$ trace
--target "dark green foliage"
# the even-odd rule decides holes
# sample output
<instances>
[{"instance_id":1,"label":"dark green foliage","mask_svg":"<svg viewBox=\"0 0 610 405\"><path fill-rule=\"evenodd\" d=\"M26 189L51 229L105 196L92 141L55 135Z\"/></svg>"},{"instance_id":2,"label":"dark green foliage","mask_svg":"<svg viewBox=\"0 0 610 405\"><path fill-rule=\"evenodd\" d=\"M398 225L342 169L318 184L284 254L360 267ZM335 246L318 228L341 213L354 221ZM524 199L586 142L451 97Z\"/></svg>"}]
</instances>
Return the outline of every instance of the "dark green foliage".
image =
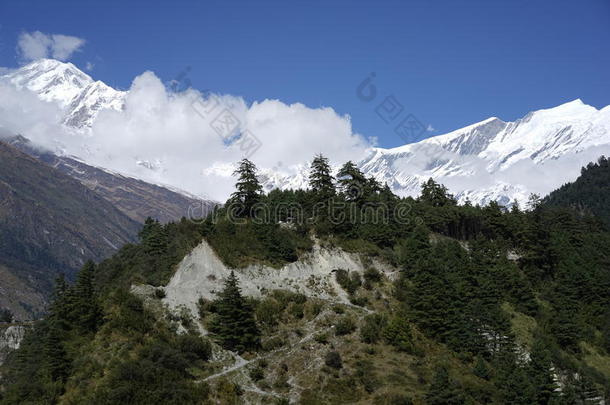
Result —
<instances>
[{"instance_id":1,"label":"dark green foliage","mask_svg":"<svg viewBox=\"0 0 610 405\"><path fill-rule=\"evenodd\" d=\"M382 332L384 338L388 344L390 344L400 351L412 352L413 348L411 329L405 318L396 316L390 319L384 327Z\"/></svg>"},{"instance_id":2,"label":"dark green foliage","mask_svg":"<svg viewBox=\"0 0 610 405\"><path fill-rule=\"evenodd\" d=\"M0 309L0 323L10 323L13 321L14 317L11 311L7 309Z\"/></svg>"},{"instance_id":3,"label":"dark green foliage","mask_svg":"<svg viewBox=\"0 0 610 405\"><path fill-rule=\"evenodd\" d=\"M312 246L312 241L306 233L292 231L281 227L276 223L257 223L251 220L245 220L237 223L218 213L219 217L215 223L207 220L203 225L203 232L206 238L226 264L234 268L244 267L253 262L261 262L276 267L297 260L299 253L309 251Z\"/></svg>"},{"instance_id":4,"label":"dark green foliage","mask_svg":"<svg viewBox=\"0 0 610 405\"><path fill-rule=\"evenodd\" d=\"M534 343L530 355L530 361L527 365L526 371L534 394L536 398L536 403L541 404L546 404L553 403L553 399L557 398L556 390L558 386L555 382L553 377L552 370L553 365L551 361L551 354L547 348L549 344L538 337Z\"/></svg>"},{"instance_id":5,"label":"dark green foliage","mask_svg":"<svg viewBox=\"0 0 610 405\"><path fill-rule=\"evenodd\" d=\"M491 373L486 363L483 359L482 357L478 356L476 359L473 369L473 374L480 378L487 380L491 377Z\"/></svg>"},{"instance_id":6,"label":"dark green foliage","mask_svg":"<svg viewBox=\"0 0 610 405\"><path fill-rule=\"evenodd\" d=\"M335 192L334 179L331 173L331 170L328 159L321 154L315 156L311 164L311 169L309 177L309 185L313 193L315 193L317 201L324 201L334 196Z\"/></svg>"},{"instance_id":7,"label":"dark green foliage","mask_svg":"<svg viewBox=\"0 0 610 405\"><path fill-rule=\"evenodd\" d=\"M260 366L256 366L250 370L249 375L252 380L256 382L260 381L260 380L264 379L265 375L264 369Z\"/></svg>"},{"instance_id":8,"label":"dark green foliage","mask_svg":"<svg viewBox=\"0 0 610 405\"><path fill-rule=\"evenodd\" d=\"M335 273L335 277L338 283L348 294L353 295L356 291L362 284L362 281L359 273L355 272L349 272L343 269L338 269L334 271Z\"/></svg>"},{"instance_id":9,"label":"dark green foliage","mask_svg":"<svg viewBox=\"0 0 610 405\"><path fill-rule=\"evenodd\" d=\"M367 315L364 319L364 324L360 328L360 335L362 342L371 344L375 344L380 340L382 332L387 323L385 316L378 314Z\"/></svg>"},{"instance_id":10,"label":"dark green foliage","mask_svg":"<svg viewBox=\"0 0 610 405\"><path fill-rule=\"evenodd\" d=\"M433 207L443 207L449 205L455 205L456 202L452 195L448 193L447 187L437 183L431 178L422 184L420 200L425 203Z\"/></svg>"},{"instance_id":11,"label":"dark green foliage","mask_svg":"<svg viewBox=\"0 0 610 405\"><path fill-rule=\"evenodd\" d=\"M443 367L439 367L436 371L432 382L425 397L427 404L434 405L464 404L465 402L463 396L455 382L450 379L447 368Z\"/></svg>"},{"instance_id":12,"label":"dark green foliage","mask_svg":"<svg viewBox=\"0 0 610 405\"><path fill-rule=\"evenodd\" d=\"M220 292L219 297L215 304L215 308L216 312L210 329L215 335L222 346L227 349L239 352L256 349L260 346L259 331L254 318L254 311L242 295L235 275L232 271L225 283L224 291Z\"/></svg>"},{"instance_id":13,"label":"dark green foliage","mask_svg":"<svg viewBox=\"0 0 610 405\"><path fill-rule=\"evenodd\" d=\"M120 249L114 256L100 263L97 267L96 280L103 290L113 288L119 285L127 288L134 283L143 283L157 286L166 285L173 274L174 268L186 254L199 244L203 238L203 231L201 226L183 218L180 222L162 225L153 220L148 220L141 232L141 244L129 244Z\"/></svg>"},{"instance_id":14,"label":"dark green foliage","mask_svg":"<svg viewBox=\"0 0 610 405\"><path fill-rule=\"evenodd\" d=\"M585 403L603 392L609 381L589 359L610 352L610 233L598 221L573 210L556 208L534 196L527 212L514 205L509 211L493 202L484 207L457 204L444 187L430 180L423 185L420 199L398 198L386 187L364 177L354 164L345 164L338 177L339 192L335 192L327 161L318 155L311 190L275 190L264 196L254 184L246 184L234 197L249 204L264 203L270 210L234 218L222 207L200 225L187 221L163 225L149 219L143 228L139 244L125 246L116 256L99 264L87 263L73 286L59 277L49 315L27 334L21 349L7 359L6 387L1 400L7 403L51 403L82 381L96 387L76 397L84 403L191 403L208 398L208 386L194 383L196 371L210 355L210 344L196 335L175 335L176 316L172 325L154 317L138 298L128 292L131 283L165 284L184 255L205 238L228 266L239 267L255 262L278 266L297 260L300 254L311 250L313 234L323 246L334 245L359 254L397 265L401 274L393 284L394 300L381 301L390 286L380 273L369 268L363 275L339 269L334 276L354 304L365 305L368 296L370 313L358 323L360 341L370 344L386 343L407 354L394 355L413 359L419 385L430 383L425 403L495 403L528 404ZM199 301L199 314L222 345L235 351L274 350L287 344L283 323L310 322L321 309L311 310L316 301L288 291L271 291L258 301L242 298L234 273L215 302ZM385 394L376 380L381 371L373 356L387 348L370 345L354 357L347 346L344 371L338 372L344 361L329 343L354 344L352 310L335 305L338 320L331 340L328 331L314 331L313 346L329 350L324 363L333 370L318 391L303 390L304 403L323 403L329 396L341 394L344 401L357 400L355 396L374 394L375 403L410 403L409 396ZM285 390L289 373L281 370L276 381L266 383L262 366L251 369L251 379ZM239 387L227 380L218 382L218 397L239 403ZM346 221L333 221L318 205L330 194ZM362 207L385 205L391 209L384 221L374 222ZM441 347L451 369L437 368L431 382L429 365ZM531 361L526 361L521 351L533 330L522 331L522 322L535 325L533 345L527 348ZM399 204L407 204L412 216L407 222L392 213ZM551 367L561 375L564 395L557 396ZM107 362L104 353L122 349L117 361ZM303 211L290 210L291 204L297 204ZM182 317L183 326L193 321L188 317ZM264 332L260 345L258 324Z\"/></svg>"},{"instance_id":15,"label":"dark green foliage","mask_svg":"<svg viewBox=\"0 0 610 405\"><path fill-rule=\"evenodd\" d=\"M343 367L342 360L340 354L336 351L331 351L326 354L325 359L325 364L329 367L336 369L340 369Z\"/></svg>"},{"instance_id":16,"label":"dark green foliage","mask_svg":"<svg viewBox=\"0 0 610 405\"><path fill-rule=\"evenodd\" d=\"M349 201L358 201L363 198L367 190L368 182L364 175L353 162L349 161L340 168L340 169L337 175L339 184L343 193Z\"/></svg>"},{"instance_id":17,"label":"dark green foliage","mask_svg":"<svg viewBox=\"0 0 610 405\"><path fill-rule=\"evenodd\" d=\"M608 201L610 198L610 162L606 157L601 156L596 163L590 163L581 169L581 176L575 181L564 185L547 196L542 202L548 206L572 208L581 214L590 215L594 215L610 227L610 212Z\"/></svg>"},{"instance_id":18,"label":"dark green foliage","mask_svg":"<svg viewBox=\"0 0 610 405\"><path fill-rule=\"evenodd\" d=\"M156 299L162 299L166 297L166 294L164 289L162 288L156 288L154 294Z\"/></svg>"},{"instance_id":19,"label":"dark green foliage","mask_svg":"<svg viewBox=\"0 0 610 405\"><path fill-rule=\"evenodd\" d=\"M348 316L343 316L339 320L335 325L335 335L340 336L346 335L352 333L356 329L356 325L353 319Z\"/></svg>"},{"instance_id":20,"label":"dark green foliage","mask_svg":"<svg viewBox=\"0 0 610 405\"><path fill-rule=\"evenodd\" d=\"M44 342L44 352L46 363L46 370L51 381L55 382L64 383L69 375L70 369L70 361L67 356L61 337L62 332L57 324L57 322L51 321L46 332L46 338Z\"/></svg>"},{"instance_id":21,"label":"dark green foliage","mask_svg":"<svg viewBox=\"0 0 610 405\"><path fill-rule=\"evenodd\" d=\"M249 218L254 216L256 205L260 200L262 196L262 187L257 178L257 168L249 159L244 159L239 162L238 168L234 171L234 176L237 176L238 180L236 184L236 191L230 196L229 205L233 205L231 214L237 217L244 217Z\"/></svg>"}]
</instances>

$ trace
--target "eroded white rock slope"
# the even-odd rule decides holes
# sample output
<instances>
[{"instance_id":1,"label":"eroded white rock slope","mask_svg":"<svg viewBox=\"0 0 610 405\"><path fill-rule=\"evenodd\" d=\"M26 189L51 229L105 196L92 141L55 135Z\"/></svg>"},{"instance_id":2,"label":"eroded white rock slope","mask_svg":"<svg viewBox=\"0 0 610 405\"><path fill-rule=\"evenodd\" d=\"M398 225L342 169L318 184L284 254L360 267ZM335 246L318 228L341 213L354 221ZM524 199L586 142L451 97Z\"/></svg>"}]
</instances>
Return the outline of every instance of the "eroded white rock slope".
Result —
<instances>
[{"instance_id":1,"label":"eroded white rock slope","mask_svg":"<svg viewBox=\"0 0 610 405\"><path fill-rule=\"evenodd\" d=\"M243 269L233 269L244 295L258 297L272 290L282 289L302 293L308 296L348 303L349 301L346 293L336 282L334 270L341 269L363 273L365 269L365 265L358 255L345 252L339 249L322 247L316 244L312 252L305 255L299 260L278 269L260 265L251 265ZM196 303L200 297L211 300L216 298L216 293L222 290L224 282L232 270L222 262L207 242L204 241L183 259L174 275L165 289L166 296L164 300L170 309L177 310L180 306L184 306L196 314ZM374 261L371 265L393 279L394 269L387 265Z\"/></svg>"}]
</instances>

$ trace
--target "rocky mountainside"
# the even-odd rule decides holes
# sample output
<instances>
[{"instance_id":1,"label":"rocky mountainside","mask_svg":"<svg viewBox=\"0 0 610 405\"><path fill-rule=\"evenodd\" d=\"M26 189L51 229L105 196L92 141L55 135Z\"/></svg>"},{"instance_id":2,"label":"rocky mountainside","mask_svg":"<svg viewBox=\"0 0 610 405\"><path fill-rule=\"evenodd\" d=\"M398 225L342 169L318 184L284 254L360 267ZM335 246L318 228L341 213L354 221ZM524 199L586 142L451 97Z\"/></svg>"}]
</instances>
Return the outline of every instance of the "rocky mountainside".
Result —
<instances>
[{"instance_id":1,"label":"rocky mountainside","mask_svg":"<svg viewBox=\"0 0 610 405\"><path fill-rule=\"evenodd\" d=\"M132 219L140 223L144 222L147 217L151 217L163 223L179 220L183 217L194 216L198 218L204 216L214 208L215 202L187 195L184 191L177 192L167 188L122 175L100 168L94 167L74 158L66 156L61 156L36 148L24 137L18 136L6 141L11 145L51 166L65 174L77 180L82 184L100 195Z\"/></svg>"},{"instance_id":2,"label":"rocky mountainside","mask_svg":"<svg viewBox=\"0 0 610 405\"><path fill-rule=\"evenodd\" d=\"M10 309L18 319L30 318L43 308L56 276L64 272L69 279L89 259L98 261L110 255L126 243L135 241L140 225L122 212L101 196L74 179L5 143L0 142L0 280L0 307Z\"/></svg>"}]
</instances>

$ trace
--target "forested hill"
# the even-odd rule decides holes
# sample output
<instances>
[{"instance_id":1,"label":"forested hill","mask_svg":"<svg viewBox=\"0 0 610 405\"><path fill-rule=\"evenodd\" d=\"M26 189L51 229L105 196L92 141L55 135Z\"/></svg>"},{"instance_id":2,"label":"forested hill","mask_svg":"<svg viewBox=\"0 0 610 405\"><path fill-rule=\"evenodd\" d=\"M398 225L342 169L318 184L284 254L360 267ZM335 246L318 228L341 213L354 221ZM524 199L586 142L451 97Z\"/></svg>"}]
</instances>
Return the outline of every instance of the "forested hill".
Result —
<instances>
[{"instance_id":1,"label":"forested hill","mask_svg":"<svg viewBox=\"0 0 610 405\"><path fill-rule=\"evenodd\" d=\"M595 215L610 227L610 162L606 157L602 156L596 163L590 163L581 169L581 174L577 180L566 184L549 194L544 200L545 204L552 206L558 206L574 208L582 213Z\"/></svg>"},{"instance_id":2,"label":"forested hill","mask_svg":"<svg viewBox=\"0 0 610 405\"><path fill-rule=\"evenodd\" d=\"M299 404L371 403L376 404L600 404L610 393L610 233L596 220L572 210L548 206L533 198L527 212L514 205L509 211L494 203L484 207L458 204L442 185L430 180L423 184L419 198L399 198L348 161L334 179L324 156L314 158L308 190L262 192L253 163L244 159L238 167L236 190L227 203L199 224L188 221L163 225L149 220L140 234L140 243L126 246L103 263L84 265L74 286L59 280L50 314L27 335L20 349L9 357L3 371L0 403L121 404L179 403L188 404L294 403ZM345 301L282 290L261 291L260 296L246 297L240 292L238 276L244 267L254 263L280 268L321 247L358 255L364 270L360 272L330 267L325 270L336 279ZM164 307L166 286L181 259L204 238L227 266L233 269L215 300L198 299L195 313L187 308L171 311Z\"/></svg>"}]
</instances>

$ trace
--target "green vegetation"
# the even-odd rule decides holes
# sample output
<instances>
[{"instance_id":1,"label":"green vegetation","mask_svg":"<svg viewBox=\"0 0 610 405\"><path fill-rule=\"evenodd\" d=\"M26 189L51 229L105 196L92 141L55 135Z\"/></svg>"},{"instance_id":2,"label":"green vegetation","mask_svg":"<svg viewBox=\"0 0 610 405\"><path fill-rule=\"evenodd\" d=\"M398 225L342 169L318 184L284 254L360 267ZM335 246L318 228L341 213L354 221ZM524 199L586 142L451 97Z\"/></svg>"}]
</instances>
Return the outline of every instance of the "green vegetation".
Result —
<instances>
[{"instance_id":1,"label":"green vegetation","mask_svg":"<svg viewBox=\"0 0 610 405\"><path fill-rule=\"evenodd\" d=\"M10 323L13 321L14 317L11 311L7 309L0 309L0 323Z\"/></svg>"},{"instance_id":2,"label":"green vegetation","mask_svg":"<svg viewBox=\"0 0 610 405\"><path fill-rule=\"evenodd\" d=\"M603 156L595 163L590 163L581 169L581 175L576 181L564 185L550 194L544 199L544 203L549 206L564 207L571 208L582 214L589 215L593 215L604 222L610 228L610 211L608 201L610 198L610 160Z\"/></svg>"},{"instance_id":3,"label":"green vegetation","mask_svg":"<svg viewBox=\"0 0 610 405\"><path fill-rule=\"evenodd\" d=\"M234 351L240 352L257 349L260 345L259 338L259 331L254 316L254 311L243 297L239 288L237 279L232 271L230 276L225 282L225 287L214 306L215 310L215 316L210 325L210 331L216 335L223 348Z\"/></svg>"},{"instance_id":4,"label":"green vegetation","mask_svg":"<svg viewBox=\"0 0 610 405\"><path fill-rule=\"evenodd\" d=\"M276 190L263 195L252 162L242 161L236 173L239 181L232 198L202 223L181 222L164 226L148 220L140 234L141 243L124 247L116 256L98 265L85 264L74 286L59 278L50 316L38 323L6 364L0 403L242 403L252 399L264 403L297 399L299 403L450 404L582 404L610 393L610 234L602 222L569 208L561 208L534 197L527 212L515 206L508 210L494 203L484 207L458 204L442 185L430 180L423 184L421 198L399 198L347 162L334 181L326 158L317 155L312 165L311 190ZM216 300L197 302L198 319L192 319L188 312L168 315L161 306L162 290L153 289L144 301L128 292L131 283L165 284L181 258L204 237L224 262L237 269L256 262L280 267L312 249L314 239L323 246L338 246L361 255L367 269L364 274L329 268L351 302L338 303L287 291L266 291L260 299L242 297L235 273L228 277ZM211 352L226 354L215 342L244 356L243 365L222 372L229 364ZM198 335L199 326L210 330L212 342Z\"/></svg>"}]
</instances>

